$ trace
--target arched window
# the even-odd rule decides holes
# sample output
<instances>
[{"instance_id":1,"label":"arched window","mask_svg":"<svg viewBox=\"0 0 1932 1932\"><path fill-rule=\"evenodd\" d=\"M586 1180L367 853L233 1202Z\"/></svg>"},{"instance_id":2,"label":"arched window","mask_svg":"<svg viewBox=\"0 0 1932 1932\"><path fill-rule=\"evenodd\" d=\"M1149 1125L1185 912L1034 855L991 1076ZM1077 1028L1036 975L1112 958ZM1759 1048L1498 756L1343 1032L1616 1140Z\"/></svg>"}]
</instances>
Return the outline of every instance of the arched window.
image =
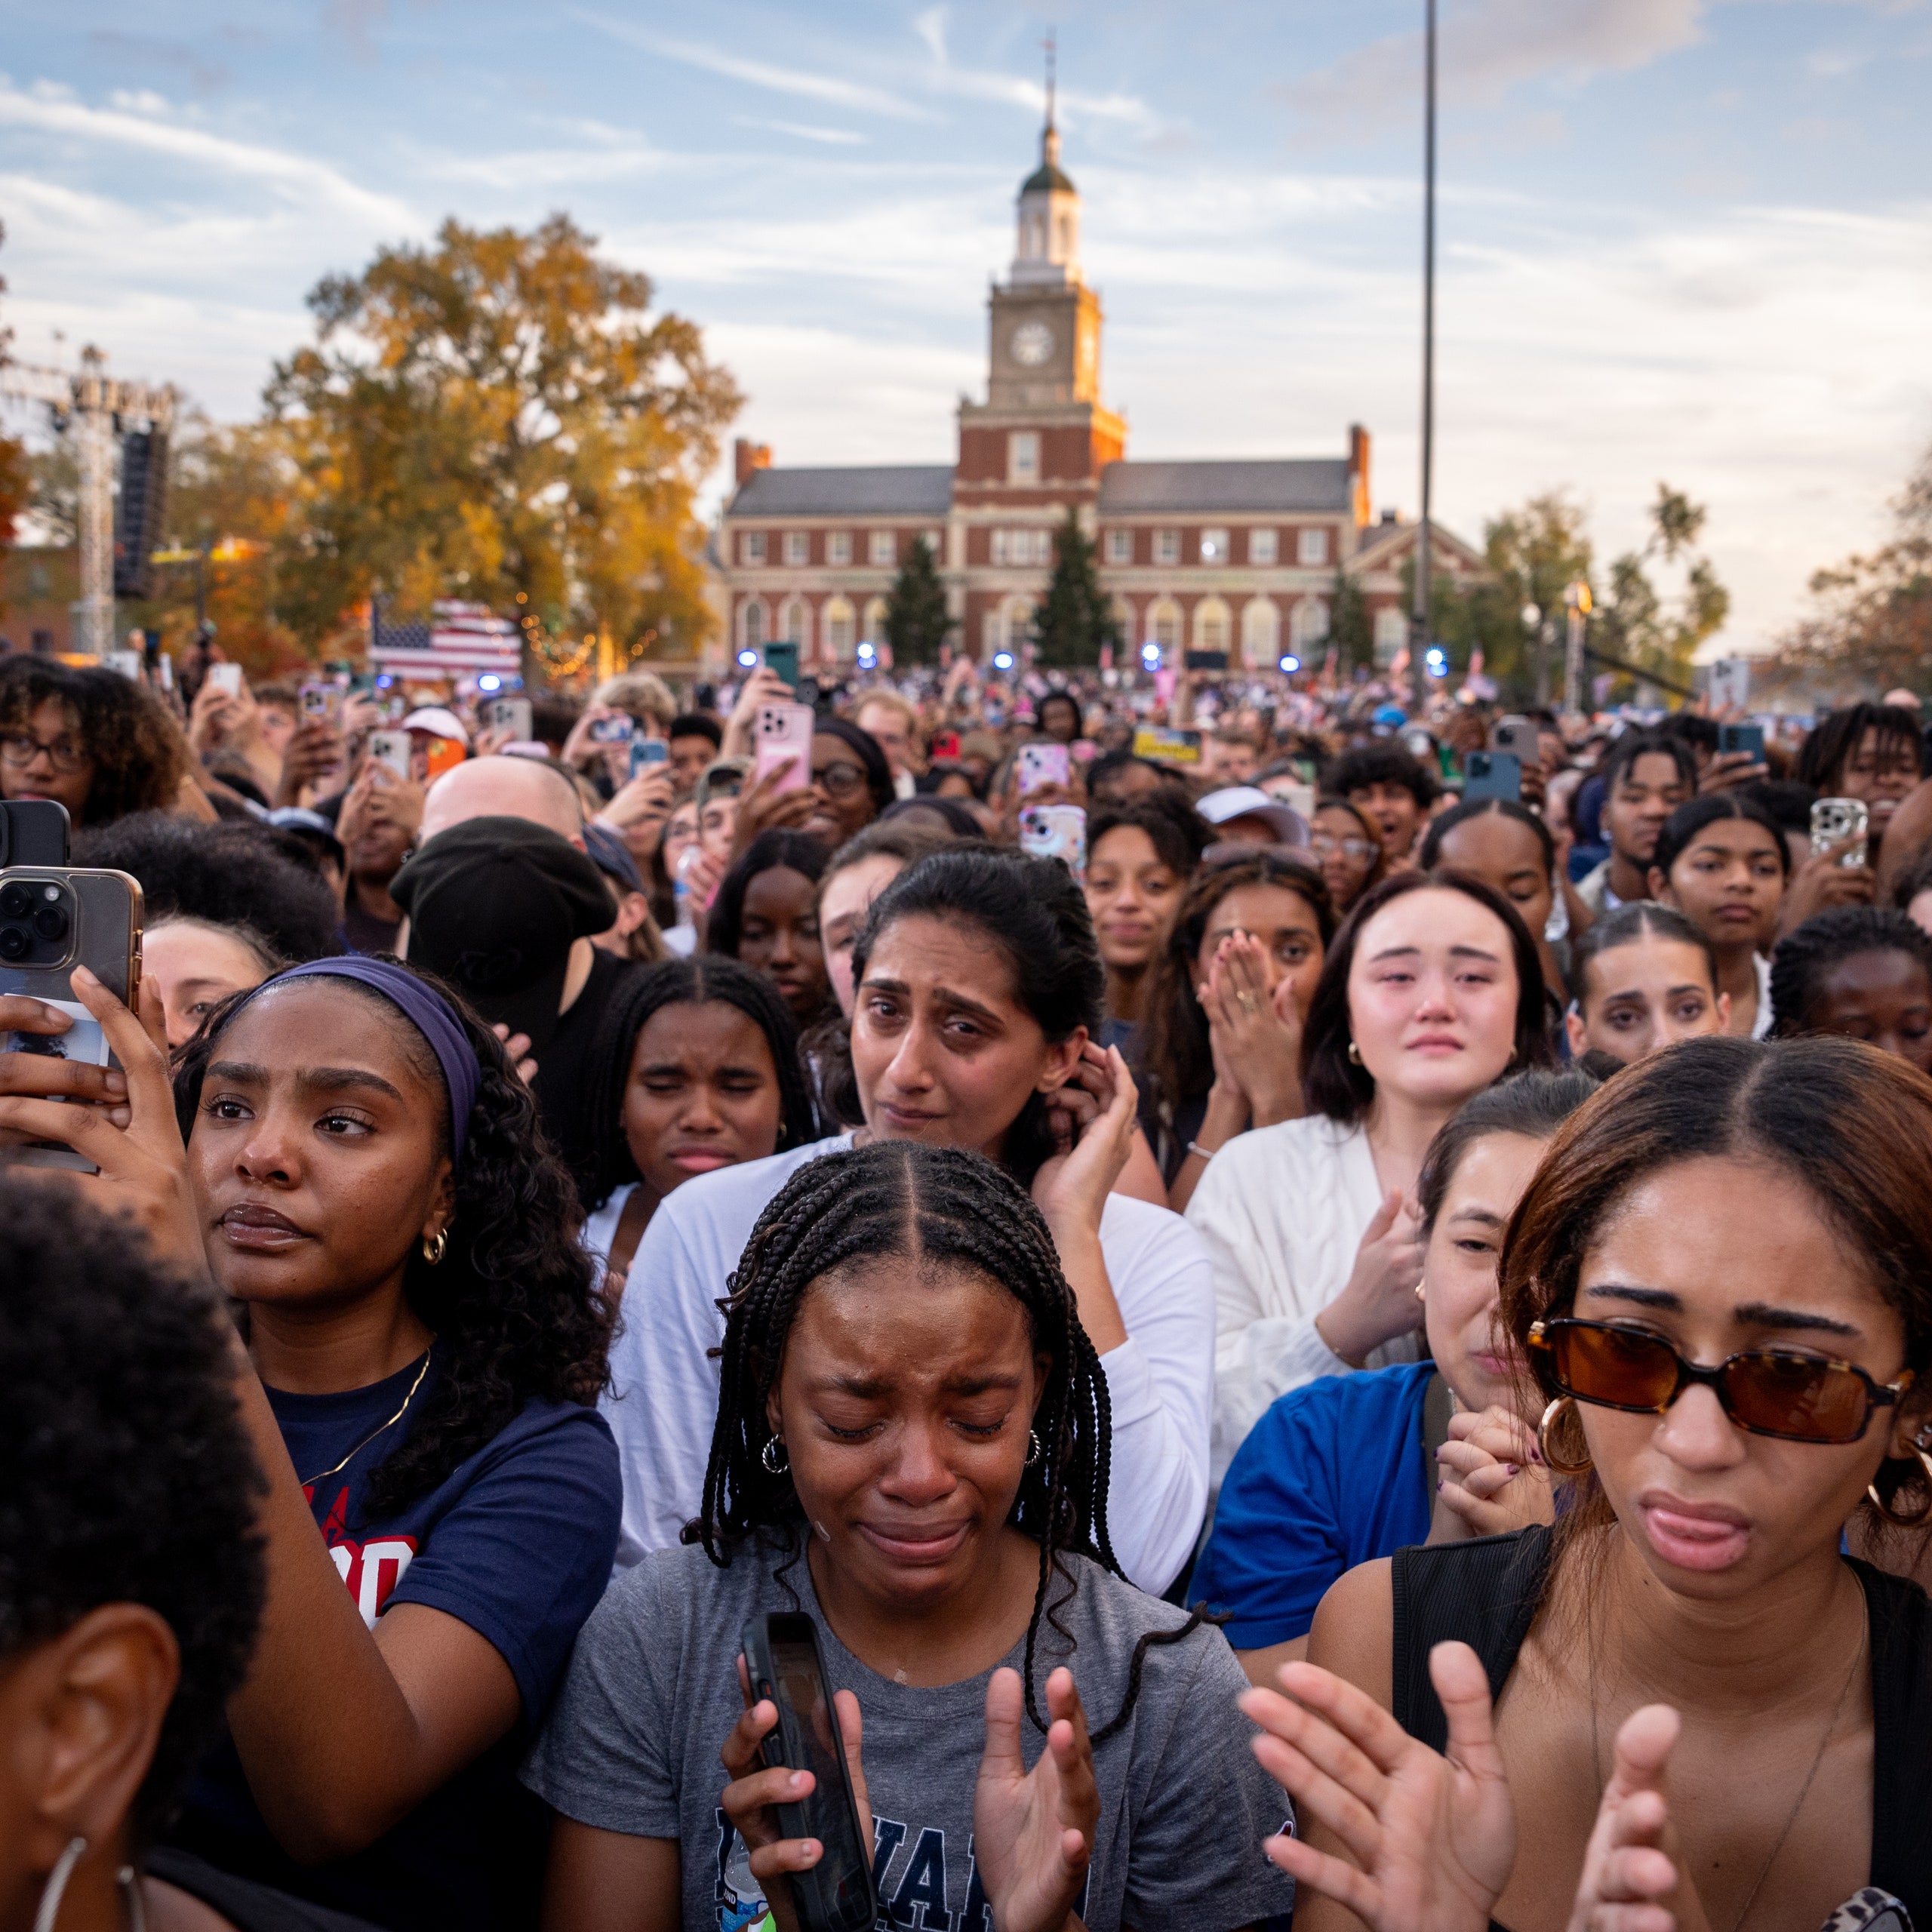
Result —
<instances>
[{"instance_id":1,"label":"arched window","mask_svg":"<svg viewBox=\"0 0 1932 1932\"><path fill-rule=\"evenodd\" d=\"M798 643L802 651L810 645L811 629L810 608L803 597L794 596L786 605L784 614L784 639Z\"/></svg>"},{"instance_id":2,"label":"arched window","mask_svg":"<svg viewBox=\"0 0 1932 1932\"><path fill-rule=\"evenodd\" d=\"M1004 613L1006 648L1017 654L1032 640L1034 608L1031 600L1017 596L1008 598Z\"/></svg>"},{"instance_id":3,"label":"arched window","mask_svg":"<svg viewBox=\"0 0 1932 1932\"><path fill-rule=\"evenodd\" d=\"M886 598L875 596L869 601L866 607L863 635L865 640L876 644L886 641L889 606Z\"/></svg>"},{"instance_id":4,"label":"arched window","mask_svg":"<svg viewBox=\"0 0 1932 1932\"><path fill-rule=\"evenodd\" d=\"M1258 596L1250 600L1242 612L1243 655L1247 665L1252 669L1274 669L1278 660L1280 628L1278 610L1271 600Z\"/></svg>"},{"instance_id":5,"label":"arched window","mask_svg":"<svg viewBox=\"0 0 1932 1932\"><path fill-rule=\"evenodd\" d=\"M826 656L835 660L850 660L855 644L854 607L842 596L834 596L823 606L823 643Z\"/></svg>"},{"instance_id":6,"label":"arched window","mask_svg":"<svg viewBox=\"0 0 1932 1932\"><path fill-rule=\"evenodd\" d=\"M1006 647L1006 631L1003 614L997 610L986 611L983 618L983 658L989 660L993 655Z\"/></svg>"},{"instance_id":7,"label":"arched window","mask_svg":"<svg viewBox=\"0 0 1932 1932\"><path fill-rule=\"evenodd\" d=\"M1182 632L1182 614L1178 606L1164 596L1155 601L1149 616L1148 624L1152 639L1166 654L1180 648Z\"/></svg>"},{"instance_id":8,"label":"arched window","mask_svg":"<svg viewBox=\"0 0 1932 1932\"><path fill-rule=\"evenodd\" d=\"M743 605L742 617L743 643L745 647L754 650L761 649L766 641L766 608L761 598L754 597L747 599Z\"/></svg>"},{"instance_id":9,"label":"arched window","mask_svg":"<svg viewBox=\"0 0 1932 1932\"><path fill-rule=\"evenodd\" d=\"M1291 620L1291 640L1297 655L1304 654L1309 649L1325 640L1329 631L1329 610L1325 600L1311 597L1302 599L1295 607Z\"/></svg>"},{"instance_id":10,"label":"arched window","mask_svg":"<svg viewBox=\"0 0 1932 1932\"><path fill-rule=\"evenodd\" d=\"M1136 613L1132 601L1124 595L1116 595L1111 600L1112 611L1118 626L1122 648L1131 655L1137 651L1140 641Z\"/></svg>"},{"instance_id":11,"label":"arched window","mask_svg":"<svg viewBox=\"0 0 1932 1932\"><path fill-rule=\"evenodd\" d=\"M1230 634L1230 614L1227 605L1217 596L1203 598L1196 606L1193 615L1194 648L1208 651L1227 651Z\"/></svg>"},{"instance_id":12,"label":"arched window","mask_svg":"<svg viewBox=\"0 0 1932 1932\"><path fill-rule=\"evenodd\" d=\"M1410 620L1399 606L1385 606L1376 615L1374 632L1374 656L1377 667L1386 669L1392 663L1407 644Z\"/></svg>"}]
</instances>

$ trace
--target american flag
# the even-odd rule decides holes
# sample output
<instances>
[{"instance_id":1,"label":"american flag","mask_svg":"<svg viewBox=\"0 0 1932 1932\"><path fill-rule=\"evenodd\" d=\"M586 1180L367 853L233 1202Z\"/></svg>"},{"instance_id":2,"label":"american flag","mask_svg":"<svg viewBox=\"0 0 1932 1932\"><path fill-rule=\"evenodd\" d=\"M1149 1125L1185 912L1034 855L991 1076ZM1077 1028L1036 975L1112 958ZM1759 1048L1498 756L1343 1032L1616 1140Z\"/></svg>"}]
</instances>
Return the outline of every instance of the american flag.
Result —
<instances>
[{"instance_id":1,"label":"american flag","mask_svg":"<svg viewBox=\"0 0 1932 1932\"><path fill-rule=\"evenodd\" d=\"M371 657L377 669L392 673L440 675L482 672L514 675L520 670L519 632L515 623L495 617L485 605L448 601L432 602L430 623L387 623L381 620L379 610L372 612Z\"/></svg>"}]
</instances>

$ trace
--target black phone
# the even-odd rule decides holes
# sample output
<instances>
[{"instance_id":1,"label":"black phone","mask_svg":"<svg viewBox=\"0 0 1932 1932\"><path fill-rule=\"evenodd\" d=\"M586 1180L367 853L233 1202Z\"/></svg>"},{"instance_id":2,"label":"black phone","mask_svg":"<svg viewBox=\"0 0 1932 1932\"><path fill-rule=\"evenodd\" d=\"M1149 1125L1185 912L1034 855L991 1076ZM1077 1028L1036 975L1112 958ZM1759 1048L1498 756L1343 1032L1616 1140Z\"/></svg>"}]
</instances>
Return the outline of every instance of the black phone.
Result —
<instances>
[{"instance_id":1,"label":"black phone","mask_svg":"<svg viewBox=\"0 0 1932 1932\"><path fill-rule=\"evenodd\" d=\"M1717 749L1719 754L1748 752L1754 762L1763 762L1764 754L1764 740L1763 728L1758 724L1720 724Z\"/></svg>"},{"instance_id":2,"label":"black phone","mask_svg":"<svg viewBox=\"0 0 1932 1932\"><path fill-rule=\"evenodd\" d=\"M1539 735L1536 721L1521 715L1511 715L1498 720L1492 728L1489 744L1491 752L1509 753L1519 760L1539 755Z\"/></svg>"},{"instance_id":3,"label":"black phone","mask_svg":"<svg viewBox=\"0 0 1932 1932\"><path fill-rule=\"evenodd\" d=\"M1229 666L1229 653L1224 650L1189 649L1184 654L1184 668L1190 672L1226 672Z\"/></svg>"},{"instance_id":4,"label":"black phone","mask_svg":"<svg viewBox=\"0 0 1932 1932\"><path fill-rule=\"evenodd\" d=\"M801 1613L767 1612L754 1616L744 1626L741 1641L754 1700L771 1700L778 1712L778 1724L762 1741L765 1766L811 1771L815 1788L800 1802L777 1806L780 1829L786 1838L815 1837L824 1849L817 1866L791 1877L792 1898L801 1932L869 1932L878 1914L870 1847L864 1840L848 1769L837 1713L824 1670L812 1618Z\"/></svg>"},{"instance_id":5,"label":"black phone","mask_svg":"<svg viewBox=\"0 0 1932 1932\"><path fill-rule=\"evenodd\" d=\"M70 822L66 808L55 799L26 799L0 801L0 868L17 866L63 867L69 863Z\"/></svg>"},{"instance_id":6,"label":"black phone","mask_svg":"<svg viewBox=\"0 0 1932 1932\"><path fill-rule=\"evenodd\" d=\"M1464 801L1494 798L1520 803L1521 787L1521 762L1515 754L1492 751L1473 751L1468 755L1463 795Z\"/></svg>"},{"instance_id":7,"label":"black phone","mask_svg":"<svg viewBox=\"0 0 1932 1932\"><path fill-rule=\"evenodd\" d=\"M776 673L786 685L795 686L798 680L799 645L795 640L775 641L764 646L761 654L764 665Z\"/></svg>"}]
</instances>

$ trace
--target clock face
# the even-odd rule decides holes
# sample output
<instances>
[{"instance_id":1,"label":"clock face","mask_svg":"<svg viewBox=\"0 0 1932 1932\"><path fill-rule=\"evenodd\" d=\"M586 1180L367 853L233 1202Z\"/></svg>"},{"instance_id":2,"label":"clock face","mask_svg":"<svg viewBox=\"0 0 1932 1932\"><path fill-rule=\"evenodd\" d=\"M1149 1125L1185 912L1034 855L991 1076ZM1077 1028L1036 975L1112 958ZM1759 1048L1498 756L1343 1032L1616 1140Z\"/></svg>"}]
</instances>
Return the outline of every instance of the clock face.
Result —
<instances>
[{"instance_id":1,"label":"clock face","mask_svg":"<svg viewBox=\"0 0 1932 1932\"><path fill-rule=\"evenodd\" d=\"M1051 328L1043 321L1035 320L1020 324L1010 337L1009 349L1013 361L1029 368L1043 365L1052 354L1055 340Z\"/></svg>"}]
</instances>

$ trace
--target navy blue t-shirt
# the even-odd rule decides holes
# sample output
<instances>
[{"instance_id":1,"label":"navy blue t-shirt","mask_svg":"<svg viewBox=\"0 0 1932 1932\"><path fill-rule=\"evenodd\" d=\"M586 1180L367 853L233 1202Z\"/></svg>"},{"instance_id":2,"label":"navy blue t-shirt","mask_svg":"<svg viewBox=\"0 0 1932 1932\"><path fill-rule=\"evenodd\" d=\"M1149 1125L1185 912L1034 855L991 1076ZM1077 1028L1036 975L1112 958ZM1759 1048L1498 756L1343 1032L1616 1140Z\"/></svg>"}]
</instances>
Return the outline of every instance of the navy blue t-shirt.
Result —
<instances>
[{"instance_id":1,"label":"navy blue t-shirt","mask_svg":"<svg viewBox=\"0 0 1932 1932\"><path fill-rule=\"evenodd\" d=\"M1426 1361L1321 1378L1280 1396L1260 1418L1236 1453L1220 1493L1212 1532L1195 1570L1189 1598L1231 1615L1224 1629L1238 1650L1262 1648L1306 1635L1322 1595L1348 1569L1427 1540L1433 1503L1433 1484L1425 1480L1423 1459L1423 1401L1435 1366Z\"/></svg>"},{"instance_id":2,"label":"navy blue t-shirt","mask_svg":"<svg viewBox=\"0 0 1932 1932\"><path fill-rule=\"evenodd\" d=\"M595 1409L534 1399L435 1488L391 1515L370 1521L364 1512L368 1478L401 1435L391 1430L309 1492L314 1515L342 1578L368 1624L398 1604L423 1604L457 1619L488 1639L510 1666L522 1700L520 1722L366 1851L321 1867L302 1866L282 1852L260 1817L232 1741L225 1738L199 1767L172 1840L225 1869L404 1932L534 1925L547 1841L547 1813L515 1780L515 1769L561 1681L577 1632L605 1591L614 1556L622 1502L617 1451L607 1424ZM420 1360L378 1384L336 1395L267 1392L296 1471L304 1481L337 1462L402 1405ZM433 1394L441 1366L440 1345L410 1407L420 1417Z\"/></svg>"}]
</instances>

